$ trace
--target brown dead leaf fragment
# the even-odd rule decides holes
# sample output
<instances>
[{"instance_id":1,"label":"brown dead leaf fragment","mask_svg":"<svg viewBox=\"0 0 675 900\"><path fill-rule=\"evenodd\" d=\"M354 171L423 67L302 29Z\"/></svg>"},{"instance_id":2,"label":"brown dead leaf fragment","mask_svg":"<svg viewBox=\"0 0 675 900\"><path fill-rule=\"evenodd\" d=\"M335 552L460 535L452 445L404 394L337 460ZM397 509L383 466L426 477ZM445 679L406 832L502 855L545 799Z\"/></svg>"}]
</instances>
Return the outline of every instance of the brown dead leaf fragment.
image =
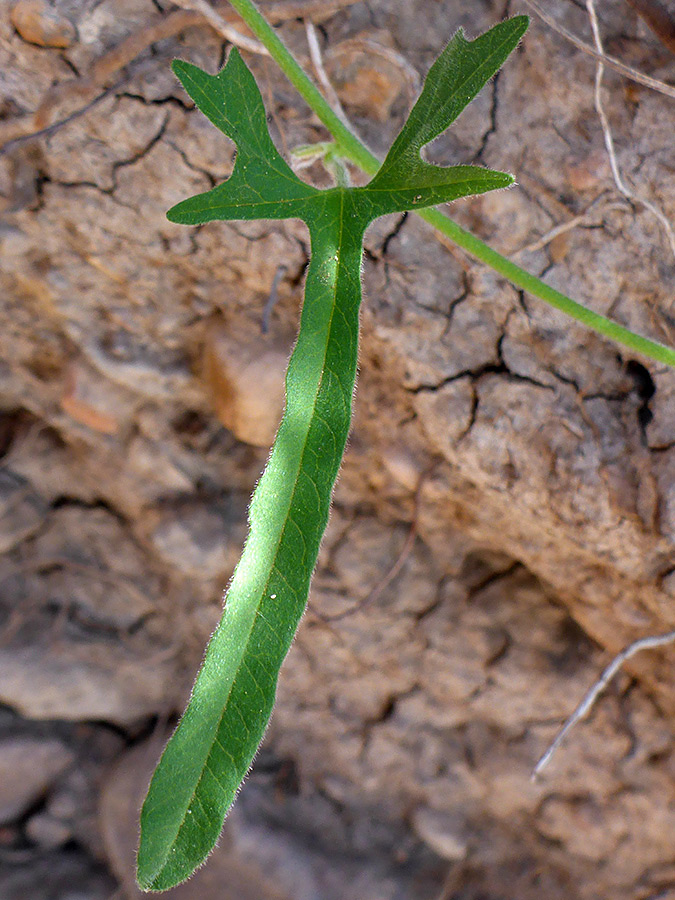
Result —
<instances>
[{"instance_id":1,"label":"brown dead leaf fragment","mask_svg":"<svg viewBox=\"0 0 675 900\"><path fill-rule=\"evenodd\" d=\"M658 0L626 0L640 16L668 49L675 53L675 10L671 4L669 8Z\"/></svg>"}]
</instances>

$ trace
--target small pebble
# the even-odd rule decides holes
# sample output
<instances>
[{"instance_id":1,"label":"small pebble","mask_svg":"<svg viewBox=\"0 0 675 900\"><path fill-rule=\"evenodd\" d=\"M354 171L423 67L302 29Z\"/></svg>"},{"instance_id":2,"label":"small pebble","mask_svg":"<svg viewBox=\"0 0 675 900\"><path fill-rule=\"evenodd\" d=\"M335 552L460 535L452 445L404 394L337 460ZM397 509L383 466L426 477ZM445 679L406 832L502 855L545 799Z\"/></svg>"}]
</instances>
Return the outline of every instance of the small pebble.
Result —
<instances>
[{"instance_id":1,"label":"small pebble","mask_svg":"<svg viewBox=\"0 0 675 900\"><path fill-rule=\"evenodd\" d=\"M53 849L64 845L72 836L72 831L68 824L46 813L42 813L32 817L26 827L27 836L36 843L47 849Z\"/></svg>"},{"instance_id":2,"label":"small pebble","mask_svg":"<svg viewBox=\"0 0 675 900\"><path fill-rule=\"evenodd\" d=\"M21 38L27 42L41 47L68 48L76 41L77 33L74 25L65 17L42 0L19 0L11 10L11 22Z\"/></svg>"}]
</instances>

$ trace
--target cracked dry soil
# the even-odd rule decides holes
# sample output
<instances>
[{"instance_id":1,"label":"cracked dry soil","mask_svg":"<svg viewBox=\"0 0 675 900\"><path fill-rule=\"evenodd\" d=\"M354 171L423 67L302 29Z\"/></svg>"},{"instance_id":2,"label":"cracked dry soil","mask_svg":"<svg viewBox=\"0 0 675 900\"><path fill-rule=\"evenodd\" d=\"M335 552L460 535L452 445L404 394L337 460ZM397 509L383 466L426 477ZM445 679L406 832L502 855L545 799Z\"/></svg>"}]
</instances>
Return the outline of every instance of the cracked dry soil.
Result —
<instances>
[{"instance_id":1,"label":"cracked dry soil","mask_svg":"<svg viewBox=\"0 0 675 900\"><path fill-rule=\"evenodd\" d=\"M531 769L561 723L613 653L635 638L675 628L675 373L626 354L438 242L413 216L380 221L367 235L361 367L352 434L306 616L283 672L272 727L211 864L174 895L203 900L506 900L675 897L675 650L637 657L537 783ZM0 899L132 898L137 809L166 730L184 702L244 537L246 506L278 418L283 367L295 333L307 255L306 234L298 223L215 224L190 230L166 222L166 208L229 174L233 149L190 105L168 69L174 55L216 71L228 48L209 26L159 0L57 0L53 4L0 2L0 549ZM517 188L453 205L458 221L556 286L638 331L675 344L675 266L657 222L615 192L593 101L594 63L535 20L522 47L431 153L438 162L475 161L517 173ZM376 152L389 146L425 70L457 26L473 36L509 13L527 11L520 3L400 0L314 4L275 2L283 37L307 63L303 11L317 22L326 69L353 121ZM606 101L622 170L637 190L675 218L673 101L606 74ZM675 59L623 0L597 0L607 51L653 76L673 81ZM326 135L268 60L249 56L282 150ZM589 40L584 4L555 0L557 21ZM262 335L263 308L275 282L280 298ZM553 228L588 212L582 222L531 250Z\"/></svg>"}]
</instances>

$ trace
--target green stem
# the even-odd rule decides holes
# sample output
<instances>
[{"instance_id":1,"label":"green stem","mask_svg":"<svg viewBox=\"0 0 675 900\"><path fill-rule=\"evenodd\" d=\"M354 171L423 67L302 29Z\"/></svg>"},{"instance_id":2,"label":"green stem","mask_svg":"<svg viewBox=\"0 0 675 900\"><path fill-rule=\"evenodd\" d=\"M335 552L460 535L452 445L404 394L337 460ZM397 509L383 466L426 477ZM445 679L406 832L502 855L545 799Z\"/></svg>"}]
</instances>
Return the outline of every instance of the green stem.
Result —
<instances>
[{"instance_id":1,"label":"green stem","mask_svg":"<svg viewBox=\"0 0 675 900\"><path fill-rule=\"evenodd\" d=\"M675 349L643 337L573 300L506 258L436 209L427 209L415 213L447 236L468 253L493 269L514 285L536 296L597 332L655 361L675 367Z\"/></svg>"},{"instance_id":2,"label":"green stem","mask_svg":"<svg viewBox=\"0 0 675 900\"><path fill-rule=\"evenodd\" d=\"M675 349L636 334L615 322L587 308L551 287L497 252L437 209L426 209L415 213L453 241L470 255L493 269L517 287L527 291L599 333L653 360L675 367ZM266 48L300 94L334 137L343 156L351 161L368 174L375 175L381 162L356 136L336 114L261 13L252 0L229 0L231 5Z\"/></svg>"}]
</instances>

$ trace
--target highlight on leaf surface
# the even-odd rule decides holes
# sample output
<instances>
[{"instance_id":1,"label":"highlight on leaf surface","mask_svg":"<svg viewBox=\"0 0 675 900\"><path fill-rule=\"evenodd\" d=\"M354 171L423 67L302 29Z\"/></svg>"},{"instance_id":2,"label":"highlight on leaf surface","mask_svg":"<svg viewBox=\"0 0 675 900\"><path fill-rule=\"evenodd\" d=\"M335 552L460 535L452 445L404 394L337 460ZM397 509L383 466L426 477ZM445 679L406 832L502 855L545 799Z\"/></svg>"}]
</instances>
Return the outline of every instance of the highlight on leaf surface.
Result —
<instances>
[{"instance_id":1,"label":"highlight on leaf surface","mask_svg":"<svg viewBox=\"0 0 675 900\"><path fill-rule=\"evenodd\" d=\"M279 670L290 646L307 601L309 583L328 518L331 494L348 435L357 361L362 241L367 224L386 213L428 206L511 185L512 175L471 166L437 167L422 161L419 150L448 126L503 63L527 29L527 16L514 16L470 43L458 32L429 72L421 95L377 175L365 187L319 190L300 180L280 156L269 135L262 99L254 79L235 47L221 72L213 77L187 62L175 61L174 72L202 112L238 146L233 174L221 185L175 205L167 215L173 222L195 225L216 219L299 218L306 222L311 236L311 255L298 338L288 366L284 415L267 466L251 500L248 538L226 596L223 617L211 639L186 710L155 771L142 811L137 877L142 889L161 891L180 883L202 864L215 845L226 814L260 744L273 707Z\"/></svg>"}]
</instances>

